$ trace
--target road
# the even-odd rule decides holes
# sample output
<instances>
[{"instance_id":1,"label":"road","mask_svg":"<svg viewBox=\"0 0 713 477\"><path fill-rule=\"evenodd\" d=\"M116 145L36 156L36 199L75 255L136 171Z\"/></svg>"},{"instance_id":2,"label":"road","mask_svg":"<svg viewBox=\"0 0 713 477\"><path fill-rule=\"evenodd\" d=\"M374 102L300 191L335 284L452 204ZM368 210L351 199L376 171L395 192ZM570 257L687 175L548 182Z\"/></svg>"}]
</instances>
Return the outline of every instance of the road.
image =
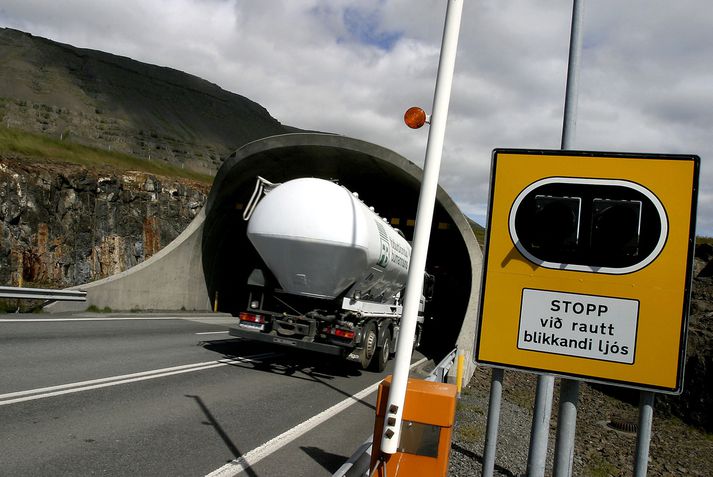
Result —
<instances>
[{"instance_id":1,"label":"road","mask_svg":"<svg viewBox=\"0 0 713 477\"><path fill-rule=\"evenodd\" d=\"M182 476L233 475L260 476L331 475L373 430L375 386L390 371L393 361L384 374L365 372L323 356L229 338L227 331L234 318L220 315L129 315L0 315L0 476L81 475Z\"/></svg>"}]
</instances>

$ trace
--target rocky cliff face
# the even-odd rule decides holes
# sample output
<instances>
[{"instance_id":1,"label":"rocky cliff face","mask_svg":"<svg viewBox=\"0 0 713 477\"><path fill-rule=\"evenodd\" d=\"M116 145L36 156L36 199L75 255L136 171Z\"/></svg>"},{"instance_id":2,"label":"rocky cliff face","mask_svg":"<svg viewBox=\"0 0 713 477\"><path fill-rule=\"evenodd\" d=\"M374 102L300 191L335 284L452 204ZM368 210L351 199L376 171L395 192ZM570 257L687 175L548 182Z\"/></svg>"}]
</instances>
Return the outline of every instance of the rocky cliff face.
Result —
<instances>
[{"instance_id":1,"label":"rocky cliff face","mask_svg":"<svg viewBox=\"0 0 713 477\"><path fill-rule=\"evenodd\" d=\"M117 273L145 260L179 235L200 210L206 199L210 186L189 180L160 177L140 172L119 172L92 170L76 165L35 161L26 158L0 157L0 284L45 287L65 287L84 283Z\"/></svg>"},{"instance_id":2,"label":"rocky cliff face","mask_svg":"<svg viewBox=\"0 0 713 477\"><path fill-rule=\"evenodd\" d=\"M703 428L713 433L713 244L699 244L696 249L696 255L694 265L694 277L692 290L685 372L684 390L681 397L668 397L660 396L659 402L664 410L668 410L677 415L687 422Z\"/></svg>"}]
</instances>

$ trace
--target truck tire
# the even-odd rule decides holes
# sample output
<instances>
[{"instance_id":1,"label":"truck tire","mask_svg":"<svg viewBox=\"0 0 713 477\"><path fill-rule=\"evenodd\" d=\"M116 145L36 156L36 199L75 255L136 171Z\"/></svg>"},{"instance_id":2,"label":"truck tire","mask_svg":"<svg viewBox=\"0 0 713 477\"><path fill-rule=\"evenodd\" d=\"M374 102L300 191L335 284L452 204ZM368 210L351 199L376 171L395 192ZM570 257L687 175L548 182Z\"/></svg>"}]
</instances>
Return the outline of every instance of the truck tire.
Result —
<instances>
[{"instance_id":1,"label":"truck tire","mask_svg":"<svg viewBox=\"0 0 713 477\"><path fill-rule=\"evenodd\" d=\"M370 321L365 325L362 340L362 347L359 351L359 360L361 368L365 370L368 369L375 354L377 349L378 338L377 329L374 322Z\"/></svg>"},{"instance_id":2,"label":"truck tire","mask_svg":"<svg viewBox=\"0 0 713 477\"><path fill-rule=\"evenodd\" d=\"M390 356L391 350L391 332L387 329L384 334L384 340L381 346L377 347L376 352L372 360L370 367L371 370L379 373L384 371L388 362Z\"/></svg>"}]
</instances>

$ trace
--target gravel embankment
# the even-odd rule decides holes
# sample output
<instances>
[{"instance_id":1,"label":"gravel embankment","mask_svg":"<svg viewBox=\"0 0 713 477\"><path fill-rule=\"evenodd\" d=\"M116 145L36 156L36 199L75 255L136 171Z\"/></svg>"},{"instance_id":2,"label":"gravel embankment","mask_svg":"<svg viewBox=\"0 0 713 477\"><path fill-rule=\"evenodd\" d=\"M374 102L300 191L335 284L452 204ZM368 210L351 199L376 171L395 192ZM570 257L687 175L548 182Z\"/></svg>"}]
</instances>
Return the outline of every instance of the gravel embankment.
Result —
<instances>
[{"instance_id":1,"label":"gravel embankment","mask_svg":"<svg viewBox=\"0 0 713 477\"><path fill-rule=\"evenodd\" d=\"M638 423L638 392L596 385L583 384L580 388L573 474L577 476L615 477L632 475L637 434L613 429L611 424L623 428ZM682 423L679 419L657 413L655 408L648 472L648 476L713 476L713 436ZM534 375L506 370L504 383L495 472L499 476L525 476L536 380ZM449 464L449 477L481 476L483 450L490 384L490 368L478 368L470 383L463 391L458 406ZM556 383L551 423L546 475L551 475L556 429L559 389ZM613 392L620 398L612 397Z\"/></svg>"}]
</instances>

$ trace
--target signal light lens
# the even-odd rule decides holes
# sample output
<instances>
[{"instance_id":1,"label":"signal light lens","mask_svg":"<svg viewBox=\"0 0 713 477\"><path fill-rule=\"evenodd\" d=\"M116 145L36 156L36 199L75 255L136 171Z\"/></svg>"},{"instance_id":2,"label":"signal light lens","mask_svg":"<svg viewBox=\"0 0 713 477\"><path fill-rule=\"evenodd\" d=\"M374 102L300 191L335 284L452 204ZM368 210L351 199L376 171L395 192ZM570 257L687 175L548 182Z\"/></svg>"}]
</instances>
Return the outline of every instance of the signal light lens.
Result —
<instances>
[{"instance_id":1,"label":"signal light lens","mask_svg":"<svg viewBox=\"0 0 713 477\"><path fill-rule=\"evenodd\" d=\"M262 315L244 312L241 312L239 316L240 321L245 321L249 322L262 324L266 323L265 317Z\"/></svg>"},{"instance_id":2,"label":"signal light lens","mask_svg":"<svg viewBox=\"0 0 713 477\"><path fill-rule=\"evenodd\" d=\"M642 200L616 200L595 198L593 202L591 235L592 251L597 256L607 257L614 262L622 260L626 261L628 257L638 257L641 228Z\"/></svg>"},{"instance_id":3,"label":"signal light lens","mask_svg":"<svg viewBox=\"0 0 713 477\"><path fill-rule=\"evenodd\" d=\"M423 126L427 121L427 116L424 110L419 107L411 107L405 112L404 117L404 122L408 127L413 129L417 129Z\"/></svg>"},{"instance_id":4,"label":"signal light lens","mask_svg":"<svg viewBox=\"0 0 713 477\"><path fill-rule=\"evenodd\" d=\"M535 209L534 220L537 225L532 242L533 248L540 249L546 254L554 256L547 258L554 259L559 254L571 250L577 246L579 240L581 197L561 197L545 195L537 195L535 199Z\"/></svg>"}]
</instances>

